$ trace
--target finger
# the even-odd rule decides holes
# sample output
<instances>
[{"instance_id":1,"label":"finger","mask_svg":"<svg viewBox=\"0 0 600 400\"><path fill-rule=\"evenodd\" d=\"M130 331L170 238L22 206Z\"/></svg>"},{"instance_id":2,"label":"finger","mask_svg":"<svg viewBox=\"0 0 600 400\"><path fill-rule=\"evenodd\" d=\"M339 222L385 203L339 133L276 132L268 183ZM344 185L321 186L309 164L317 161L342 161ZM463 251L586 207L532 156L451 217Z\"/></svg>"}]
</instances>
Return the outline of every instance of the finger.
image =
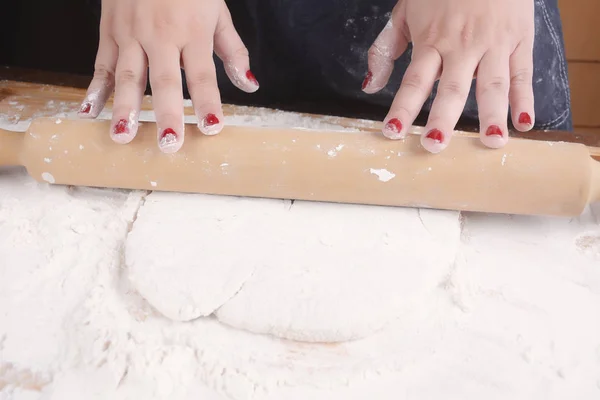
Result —
<instances>
[{"instance_id":1,"label":"finger","mask_svg":"<svg viewBox=\"0 0 600 400\"><path fill-rule=\"evenodd\" d=\"M400 11L394 12L386 25L380 33L368 52L368 72L362 85L362 90L366 93L370 94L378 92L385 87L392 73L394 66L394 61L400 57L405 52L409 41L401 28L404 23L403 9L399 8Z\"/></svg>"},{"instance_id":2,"label":"finger","mask_svg":"<svg viewBox=\"0 0 600 400\"><path fill-rule=\"evenodd\" d=\"M531 41L527 40L525 42L521 42L510 57L510 94L511 118L516 129L523 132L528 131L534 126L535 120L533 85L533 45Z\"/></svg>"},{"instance_id":3,"label":"finger","mask_svg":"<svg viewBox=\"0 0 600 400\"><path fill-rule=\"evenodd\" d=\"M216 54L223 62L227 74L232 83L241 90L250 93L257 91L259 88L259 83L249 67L249 56L248 51L236 30L234 26L227 6L223 3L214 38L214 49Z\"/></svg>"},{"instance_id":4,"label":"finger","mask_svg":"<svg viewBox=\"0 0 600 400\"><path fill-rule=\"evenodd\" d=\"M400 87L394 99L390 109L384 121L384 127L382 131L385 136L392 139L400 139L405 137L408 130L412 125L430 94L437 78L442 64L441 56L434 48L426 46L414 48L412 60L405 73Z\"/></svg>"},{"instance_id":5,"label":"finger","mask_svg":"<svg viewBox=\"0 0 600 400\"><path fill-rule=\"evenodd\" d=\"M509 89L509 76L510 72L508 51L499 47L486 53L479 64L476 85L476 96L479 114L480 126L480 136L482 143L488 147L495 148L503 147L508 142L508 130L507 123L509 103L508 99Z\"/></svg>"},{"instance_id":6,"label":"finger","mask_svg":"<svg viewBox=\"0 0 600 400\"><path fill-rule=\"evenodd\" d=\"M438 87L435 99L431 108L425 134L421 135L421 144L427 150L433 153L438 153L448 146L451 139L451 135L461 115L467 100L473 78L473 74L480 59L473 57L469 58L462 54L456 55L450 56L443 60L443 68Z\"/></svg>"},{"instance_id":7,"label":"finger","mask_svg":"<svg viewBox=\"0 0 600 400\"><path fill-rule=\"evenodd\" d=\"M215 68L212 56L212 50L209 43L200 41L186 46L183 50L183 57L186 67L186 81L195 112L198 119L198 127L203 134L207 135L213 135L217 134L222 130L224 118L222 110L220 94L218 87Z\"/></svg>"},{"instance_id":8,"label":"finger","mask_svg":"<svg viewBox=\"0 0 600 400\"><path fill-rule=\"evenodd\" d=\"M87 90L86 96L81 105L77 115L83 118L96 118L103 109L114 88L114 77L118 56L118 48L112 37L103 34L100 39L94 69L94 76Z\"/></svg>"},{"instance_id":9,"label":"finger","mask_svg":"<svg viewBox=\"0 0 600 400\"><path fill-rule=\"evenodd\" d=\"M127 46L120 48L115 77L116 81L111 129L111 137L115 142L124 144L132 141L137 133L139 114L147 80L147 65L146 56L140 44L135 42Z\"/></svg>"},{"instance_id":10,"label":"finger","mask_svg":"<svg viewBox=\"0 0 600 400\"><path fill-rule=\"evenodd\" d=\"M148 56L150 81L153 97L153 102L158 130L157 134L159 147L164 153L175 153L183 146L184 138L183 97L180 63L180 52L176 47L156 46L150 50L146 50Z\"/></svg>"}]
</instances>

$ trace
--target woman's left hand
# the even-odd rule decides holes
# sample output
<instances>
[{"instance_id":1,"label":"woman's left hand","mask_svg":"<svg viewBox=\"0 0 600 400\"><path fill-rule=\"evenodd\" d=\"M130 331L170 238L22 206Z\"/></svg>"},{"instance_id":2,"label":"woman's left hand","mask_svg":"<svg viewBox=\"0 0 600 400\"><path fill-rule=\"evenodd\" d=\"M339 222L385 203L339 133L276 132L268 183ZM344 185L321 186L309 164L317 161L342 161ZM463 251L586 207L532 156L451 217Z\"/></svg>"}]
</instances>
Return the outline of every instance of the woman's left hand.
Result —
<instances>
[{"instance_id":1,"label":"woman's left hand","mask_svg":"<svg viewBox=\"0 0 600 400\"><path fill-rule=\"evenodd\" d=\"M434 83L439 80L437 94L431 108L425 132L421 138L422 147L435 154L448 147L452 133L465 107L473 78L476 77L476 97L479 114L481 140L487 147L500 148L508 141L507 117L510 103L513 124L518 131L527 131L534 126L534 103L532 83L533 70L534 0L399 0L392 13L390 21L380 34L369 51L369 72L362 89L367 93L374 93L386 86L393 69L394 61L404 53L410 41L413 45L412 59L386 118L383 133L394 140L404 138L434 87Z\"/></svg>"}]
</instances>

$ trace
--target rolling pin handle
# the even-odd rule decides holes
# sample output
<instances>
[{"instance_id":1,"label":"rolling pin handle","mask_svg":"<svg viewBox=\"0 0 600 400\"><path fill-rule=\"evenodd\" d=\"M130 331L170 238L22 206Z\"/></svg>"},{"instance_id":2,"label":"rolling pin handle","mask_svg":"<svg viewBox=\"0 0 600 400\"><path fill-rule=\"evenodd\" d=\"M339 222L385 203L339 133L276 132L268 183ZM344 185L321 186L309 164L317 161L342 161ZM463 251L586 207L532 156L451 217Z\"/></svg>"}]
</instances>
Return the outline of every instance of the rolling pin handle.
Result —
<instances>
[{"instance_id":1,"label":"rolling pin handle","mask_svg":"<svg viewBox=\"0 0 600 400\"><path fill-rule=\"evenodd\" d=\"M24 136L24 134L20 132L16 132L0 129L0 166L17 166L21 165L20 158Z\"/></svg>"},{"instance_id":2,"label":"rolling pin handle","mask_svg":"<svg viewBox=\"0 0 600 400\"><path fill-rule=\"evenodd\" d=\"M590 188L590 195L589 199L588 204L593 204L600 201L600 162L592 159L592 164L591 168L592 168Z\"/></svg>"}]
</instances>

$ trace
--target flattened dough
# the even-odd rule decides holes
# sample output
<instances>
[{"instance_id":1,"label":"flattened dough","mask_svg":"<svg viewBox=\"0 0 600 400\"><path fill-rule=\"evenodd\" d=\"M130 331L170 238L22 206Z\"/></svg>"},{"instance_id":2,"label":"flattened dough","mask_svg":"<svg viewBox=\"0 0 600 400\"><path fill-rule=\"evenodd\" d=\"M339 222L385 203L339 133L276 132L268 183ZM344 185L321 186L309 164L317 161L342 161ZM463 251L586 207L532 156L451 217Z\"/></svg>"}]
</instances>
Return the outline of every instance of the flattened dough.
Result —
<instances>
[{"instance_id":1,"label":"flattened dough","mask_svg":"<svg viewBox=\"0 0 600 400\"><path fill-rule=\"evenodd\" d=\"M126 243L126 259L130 283L153 307L171 320L186 321L209 315L234 295L253 272L260 259L260 251L254 231L278 206L283 208L282 202L272 201L259 202L235 198L155 192L149 195L140 210Z\"/></svg>"},{"instance_id":2,"label":"flattened dough","mask_svg":"<svg viewBox=\"0 0 600 400\"><path fill-rule=\"evenodd\" d=\"M380 329L409 307L418 307L419 300L436 288L453 263L460 236L458 213L432 210L303 202L197 195L152 193L141 209L127 242L126 256L131 283L156 309L171 319L188 320L214 313L219 320L233 327L302 341L333 342L365 337Z\"/></svg>"},{"instance_id":3,"label":"flattened dough","mask_svg":"<svg viewBox=\"0 0 600 400\"><path fill-rule=\"evenodd\" d=\"M234 327L258 333L267 333L287 339L315 342L337 342L365 337L375 332L409 308L419 307L419 301L430 294L441 282L453 263L460 239L460 226L457 213L431 210L302 202L295 202L289 211L281 213L263 240L269 241L271 250L262 254L260 266L238 294L215 313L219 320Z\"/></svg>"}]
</instances>

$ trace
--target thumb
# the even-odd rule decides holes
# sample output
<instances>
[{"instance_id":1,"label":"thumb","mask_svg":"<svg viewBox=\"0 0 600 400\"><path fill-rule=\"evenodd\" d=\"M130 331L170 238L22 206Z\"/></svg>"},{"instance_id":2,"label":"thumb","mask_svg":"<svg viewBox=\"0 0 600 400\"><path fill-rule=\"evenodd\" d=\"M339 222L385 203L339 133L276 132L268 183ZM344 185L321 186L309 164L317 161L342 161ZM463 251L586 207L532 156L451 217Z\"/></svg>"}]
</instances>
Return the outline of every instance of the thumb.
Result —
<instances>
[{"instance_id":1,"label":"thumb","mask_svg":"<svg viewBox=\"0 0 600 400\"><path fill-rule=\"evenodd\" d=\"M400 1L394 9L388 22L378 36L369 50L368 55L368 72L362 87L363 91L370 94L378 92L385 87L392 73L394 66L394 61L400 57L405 52L409 42L409 39L404 28L405 24L405 2Z\"/></svg>"},{"instance_id":2,"label":"thumb","mask_svg":"<svg viewBox=\"0 0 600 400\"><path fill-rule=\"evenodd\" d=\"M225 3L223 3L216 28L214 38L214 50L217 55L223 62L227 74L232 83L237 87L242 90L249 93L257 91L259 87L258 82L250 70L249 65L249 56L248 51L233 24L230 13Z\"/></svg>"}]
</instances>

